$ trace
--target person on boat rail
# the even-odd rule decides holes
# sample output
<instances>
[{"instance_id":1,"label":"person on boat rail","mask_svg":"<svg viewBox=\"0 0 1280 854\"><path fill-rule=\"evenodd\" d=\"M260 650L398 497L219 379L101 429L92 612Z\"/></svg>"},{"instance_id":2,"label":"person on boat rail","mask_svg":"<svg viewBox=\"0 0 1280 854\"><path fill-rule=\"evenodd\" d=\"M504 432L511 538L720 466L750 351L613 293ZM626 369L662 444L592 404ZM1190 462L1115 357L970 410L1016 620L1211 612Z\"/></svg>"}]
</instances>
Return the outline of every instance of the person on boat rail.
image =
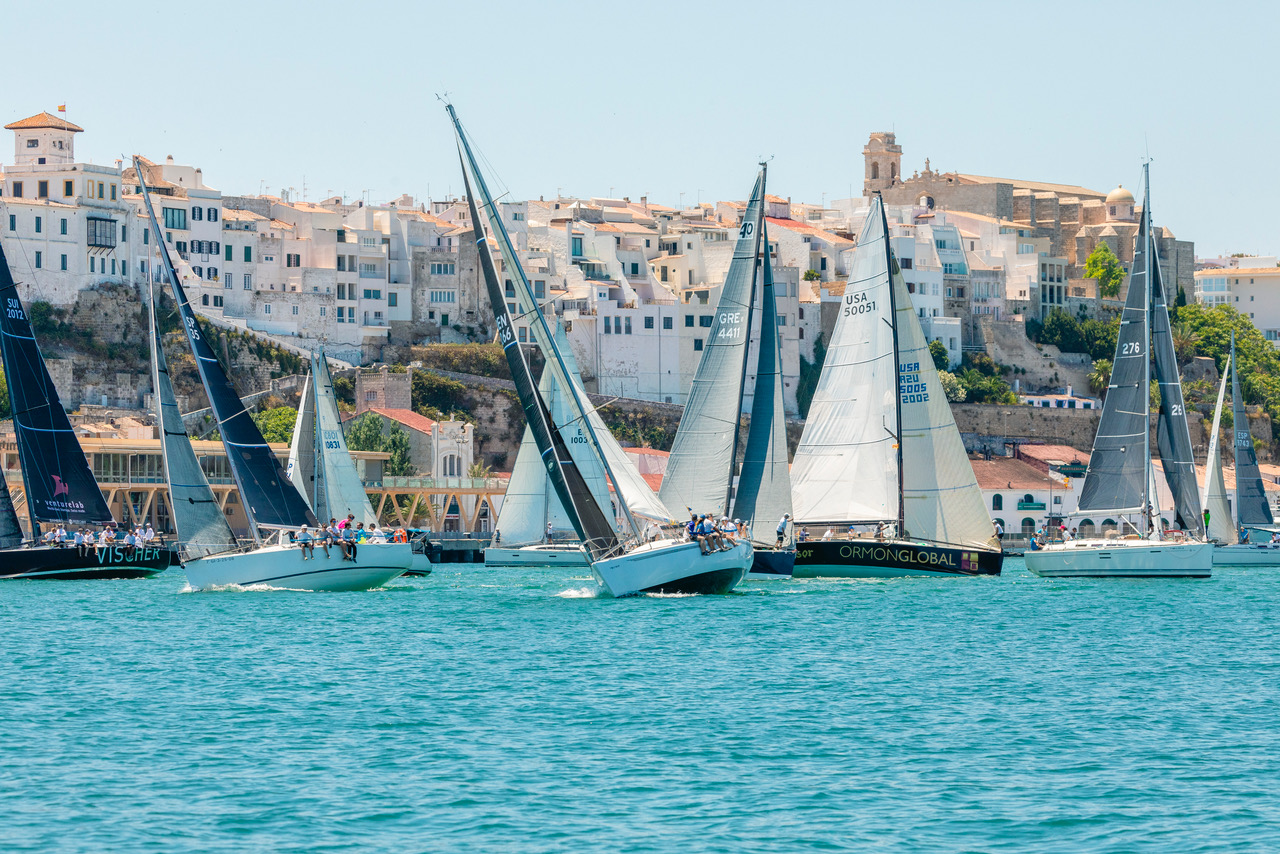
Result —
<instances>
[{"instance_id":1,"label":"person on boat rail","mask_svg":"<svg viewBox=\"0 0 1280 854\"><path fill-rule=\"evenodd\" d=\"M307 525L302 525L296 537L296 541L299 546L301 554L303 560L314 559L314 539L309 530Z\"/></svg>"},{"instance_id":2,"label":"person on boat rail","mask_svg":"<svg viewBox=\"0 0 1280 854\"><path fill-rule=\"evenodd\" d=\"M357 529L350 524L342 530L342 537L348 551L350 562L356 562L358 550L358 540Z\"/></svg>"},{"instance_id":3,"label":"person on boat rail","mask_svg":"<svg viewBox=\"0 0 1280 854\"><path fill-rule=\"evenodd\" d=\"M787 526L791 519L791 514L788 512L781 518L776 528L776 547L781 548L785 542L786 536Z\"/></svg>"},{"instance_id":4,"label":"person on boat rail","mask_svg":"<svg viewBox=\"0 0 1280 854\"><path fill-rule=\"evenodd\" d=\"M325 531L325 542L323 543L325 547L326 557L329 557L328 545L336 545L340 552L344 561L347 560L348 553L347 548L337 524L336 518L331 518L328 526Z\"/></svg>"},{"instance_id":5,"label":"person on boat rail","mask_svg":"<svg viewBox=\"0 0 1280 854\"><path fill-rule=\"evenodd\" d=\"M736 545L737 541L736 535L737 533L737 526L732 523L726 515L721 520L719 531L722 541L726 543L727 547L731 548Z\"/></svg>"}]
</instances>

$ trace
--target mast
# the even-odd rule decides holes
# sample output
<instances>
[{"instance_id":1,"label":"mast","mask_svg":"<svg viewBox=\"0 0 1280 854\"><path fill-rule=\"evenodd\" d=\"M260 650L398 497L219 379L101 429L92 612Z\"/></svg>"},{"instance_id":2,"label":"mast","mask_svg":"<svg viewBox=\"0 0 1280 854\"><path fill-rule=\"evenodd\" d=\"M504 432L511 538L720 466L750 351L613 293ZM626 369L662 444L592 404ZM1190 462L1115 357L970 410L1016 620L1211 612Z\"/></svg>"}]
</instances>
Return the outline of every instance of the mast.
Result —
<instances>
[{"instance_id":1,"label":"mast","mask_svg":"<svg viewBox=\"0 0 1280 854\"><path fill-rule=\"evenodd\" d=\"M1144 359L1144 402L1143 430L1145 474L1143 480L1143 513L1147 527L1147 536L1151 535L1154 523L1151 500L1151 481L1153 474L1153 465L1150 453L1150 388L1151 300L1152 264L1155 259L1152 253L1152 245L1150 225L1149 163L1144 163L1144 198L1143 211L1144 253L1146 257L1143 286L1144 290L1144 333L1143 338L1147 348L1147 354Z\"/></svg>"},{"instance_id":2,"label":"mast","mask_svg":"<svg viewBox=\"0 0 1280 854\"><path fill-rule=\"evenodd\" d=\"M905 500L904 463L902 433L902 404L900 350L895 291L891 284L889 290L889 300L894 362L893 373L895 380L893 384L896 423L893 435L895 436L898 489L897 526L896 536L902 538L906 536L905 525ZM877 191L876 196L880 203L880 211L884 230L886 266L892 279L895 262L890 246L890 236L887 224L887 216L881 194Z\"/></svg>"}]
</instances>

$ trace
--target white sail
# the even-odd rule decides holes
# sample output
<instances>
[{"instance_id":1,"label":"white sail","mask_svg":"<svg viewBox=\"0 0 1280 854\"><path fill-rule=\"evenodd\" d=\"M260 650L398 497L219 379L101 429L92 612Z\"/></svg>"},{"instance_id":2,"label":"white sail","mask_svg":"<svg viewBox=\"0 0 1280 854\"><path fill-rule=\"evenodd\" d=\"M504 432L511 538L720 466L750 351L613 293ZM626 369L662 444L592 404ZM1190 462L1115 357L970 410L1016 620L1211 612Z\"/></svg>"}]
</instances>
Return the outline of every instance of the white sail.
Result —
<instances>
[{"instance_id":1,"label":"white sail","mask_svg":"<svg viewBox=\"0 0 1280 854\"><path fill-rule=\"evenodd\" d=\"M286 469L286 475L314 511L315 446L314 437L314 399L312 393L312 379L309 375L305 380L291 441L290 452Z\"/></svg>"},{"instance_id":2,"label":"white sail","mask_svg":"<svg viewBox=\"0 0 1280 854\"><path fill-rule=\"evenodd\" d=\"M1207 535L1210 539L1227 544L1235 544L1238 540L1235 526L1233 522L1223 473L1219 442L1220 420L1224 403L1228 374L1231 369L1231 359L1228 355L1223 372L1214 413L1206 462L1206 483L1202 502L1210 516Z\"/></svg>"},{"instance_id":3,"label":"white sail","mask_svg":"<svg viewBox=\"0 0 1280 854\"><path fill-rule=\"evenodd\" d=\"M797 522L897 520L899 496L896 438L897 429L896 378L886 229L876 200L858 243L849 280L791 472L794 512Z\"/></svg>"},{"instance_id":4,"label":"white sail","mask_svg":"<svg viewBox=\"0 0 1280 854\"><path fill-rule=\"evenodd\" d=\"M903 508L905 535L949 544L991 547L998 545L993 526L923 332L895 259L892 274L897 313L903 481Z\"/></svg>"},{"instance_id":5,"label":"white sail","mask_svg":"<svg viewBox=\"0 0 1280 854\"><path fill-rule=\"evenodd\" d=\"M501 535L501 547L516 547L535 544L544 540L548 521L556 532L573 531L572 525L552 487L531 431L526 423L508 487L504 497L496 528ZM554 408L554 385L549 372L544 372L538 387L544 398Z\"/></svg>"},{"instance_id":6,"label":"white sail","mask_svg":"<svg viewBox=\"0 0 1280 854\"><path fill-rule=\"evenodd\" d=\"M363 522L367 526L376 523L376 517L364 486L347 446L340 422L335 393L325 357L322 353L312 353L312 385L315 409L315 435L317 482L315 502L317 516L343 518L349 514L354 514L356 522Z\"/></svg>"}]
</instances>

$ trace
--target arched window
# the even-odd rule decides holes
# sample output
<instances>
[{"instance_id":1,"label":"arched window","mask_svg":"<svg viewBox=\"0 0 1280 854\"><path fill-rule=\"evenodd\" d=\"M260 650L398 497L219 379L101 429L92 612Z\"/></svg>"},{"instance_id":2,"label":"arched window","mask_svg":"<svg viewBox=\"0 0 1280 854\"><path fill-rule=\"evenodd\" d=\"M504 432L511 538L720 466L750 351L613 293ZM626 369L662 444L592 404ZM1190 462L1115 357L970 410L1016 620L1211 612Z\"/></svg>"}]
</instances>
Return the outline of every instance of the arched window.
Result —
<instances>
[{"instance_id":1,"label":"arched window","mask_svg":"<svg viewBox=\"0 0 1280 854\"><path fill-rule=\"evenodd\" d=\"M1081 537L1090 536L1094 535L1095 531L1095 523L1090 519L1086 518L1081 521L1078 526L1078 532Z\"/></svg>"},{"instance_id":2,"label":"arched window","mask_svg":"<svg viewBox=\"0 0 1280 854\"><path fill-rule=\"evenodd\" d=\"M871 179L875 180L879 178L879 164L874 161L871 165Z\"/></svg>"},{"instance_id":3,"label":"arched window","mask_svg":"<svg viewBox=\"0 0 1280 854\"><path fill-rule=\"evenodd\" d=\"M1000 494L994 494L992 497L992 511L1001 511L1003 508L1003 496Z\"/></svg>"},{"instance_id":4,"label":"arched window","mask_svg":"<svg viewBox=\"0 0 1280 854\"><path fill-rule=\"evenodd\" d=\"M1108 518L1103 521L1101 528L1101 530L1104 534L1108 532L1117 530L1117 524L1115 520Z\"/></svg>"},{"instance_id":5,"label":"arched window","mask_svg":"<svg viewBox=\"0 0 1280 854\"><path fill-rule=\"evenodd\" d=\"M897 177L897 164L891 164L890 171L890 177L891 181L896 181Z\"/></svg>"},{"instance_id":6,"label":"arched window","mask_svg":"<svg viewBox=\"0 0 1280 854\"><path fill-rule=\"evenodd\" d=\"M441 461L441 476L446 477L461 477L461 459L456 455L450 454L443 457Z\"/></svg>"},{"instance_id":7,"label":"arched window","mask_svg":"<svg viewBox=\"0 0 1280 854\"><path fill-rule=\"evenodd\" d=\"M1023 499L1023 503L1029 504L1034 503L1034 498L1032 494L1025 494Z\"/></svg>"},{"instance_id":8,"label":"arched window","mask_svg":"<svg viewBox=\"0 0 1280 854\"><path fill-rule=\"evenodd\" d=\"M1021 522L1022 535L1029 537L1034 535L1036 528L1036 524L1034 519L1028 517L1023 519Z\"/></svg>"}]
</instances>

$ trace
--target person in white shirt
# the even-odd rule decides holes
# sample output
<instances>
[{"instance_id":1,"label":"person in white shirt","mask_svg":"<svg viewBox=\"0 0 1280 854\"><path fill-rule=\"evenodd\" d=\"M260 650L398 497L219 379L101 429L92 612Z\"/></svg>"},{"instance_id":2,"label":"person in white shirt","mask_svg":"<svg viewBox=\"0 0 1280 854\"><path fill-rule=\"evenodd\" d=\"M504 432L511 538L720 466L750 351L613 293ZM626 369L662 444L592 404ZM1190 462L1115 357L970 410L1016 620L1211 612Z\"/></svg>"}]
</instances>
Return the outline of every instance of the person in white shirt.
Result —
<instances>
[{"instance_id":1,"label":"person in white shirt","mask_svg":"<svg viewBox=\"0 0 1280 854\"><path fill-rule=\"evenodd\" d=\"M156 534L151 524L148 523L144 532L143 538L145 545L151 545L156 538Z\"/></svg>"},{"instance_id":2,"label":"person in white shirt","mask_svg":"<svg viewBox=\"0 0 1280 854\"><path fill-rule=\"evenodd\" d=\"M1002 541L1004 532L1002 525L1000 523L993 520L994 530L998 540Z\"/></svg>"},{"instance_id":3,"label":"person in white shirt","mask_svg":"<svg viewBox=\"0 0 1280 854\"><path fill-rule=\"evenodd\" d=\"M822 541L828 541L832 539L833 535L833 531L830 527L824 533L822 537Z\"/></svg>"},{"instance_id":4,"label":"person in white shirt","mask_svg":"<svg viewBox=\"0 0 1280 854\"><path fill-rule=\"evenodd\" d=\"M86 531L84 538L85 550L86 557L90 550L96 551L96 540L95 535L92 529Z\"/></svg>"}]
</instances>

